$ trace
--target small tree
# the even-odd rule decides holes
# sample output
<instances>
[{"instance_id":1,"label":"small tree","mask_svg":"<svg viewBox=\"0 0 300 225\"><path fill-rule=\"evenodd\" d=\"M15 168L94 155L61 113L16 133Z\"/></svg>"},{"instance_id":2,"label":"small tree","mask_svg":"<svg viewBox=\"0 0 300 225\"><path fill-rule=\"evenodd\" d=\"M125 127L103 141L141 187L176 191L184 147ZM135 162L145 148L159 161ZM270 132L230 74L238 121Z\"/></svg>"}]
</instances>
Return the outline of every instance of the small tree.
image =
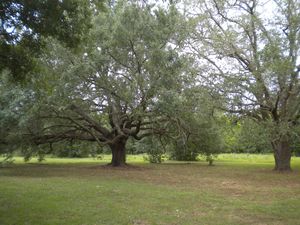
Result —
<instances>
[{"instance_id":1,"label":"small tree","mask_svg":"<svg viewBox=\"0 0 300 225\"><path fill-rule=\"evenodd\" d=\"M211 98L204 89L199 89L195 83L194 86L185 90L184 92L177 101L177 105L185 106L176 111L178 120L177 123L181 124L177 137L172 139L174 147L174 151L171 152L171 158L178 160L185 160L192 161L197 160L198 155L203 155L212 158L212 156L218 154L222 149L222 140L220 130L215 119L214 107L211 103Z\"/></svg>"}]
</instances>

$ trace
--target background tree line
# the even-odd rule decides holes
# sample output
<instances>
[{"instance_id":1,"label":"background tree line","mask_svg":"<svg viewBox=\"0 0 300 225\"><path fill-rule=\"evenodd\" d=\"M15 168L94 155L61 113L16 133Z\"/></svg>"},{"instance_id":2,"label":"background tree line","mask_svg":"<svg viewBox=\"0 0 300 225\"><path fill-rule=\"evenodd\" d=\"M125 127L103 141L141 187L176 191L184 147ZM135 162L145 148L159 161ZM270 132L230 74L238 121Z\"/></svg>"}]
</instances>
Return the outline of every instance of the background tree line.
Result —
<instances>
[{"instance_id":1,"label":"background tree line","mask_svg":"<svg viewBox=\"0 0 300 225\"><path fill-rule=\"evenodd\" d=\"M2 153L8 154L17 149L28 158L36 154L41 157L51 153L61 156L83 156L109 150L112 154L112 166L126 165L126 153L148 152L152 162L159 162L163 154L168 153L173 160L195 160L200 153L209 159L219 152L274 152L275 170L289 170L292 151L297 151L299 144L300 91L299 82L300 3L294 0L275 1L251 0L210 0L182 2L164 1L156 3L144 1L38 1L32 2L11 0L1 2L0 15L1 21L0 40L1 70L0 93L0 144ZM273 8L269 14L264 13L265 6ZM49 15L50 10L54 16Z\"/></svg>"}]
</instances>

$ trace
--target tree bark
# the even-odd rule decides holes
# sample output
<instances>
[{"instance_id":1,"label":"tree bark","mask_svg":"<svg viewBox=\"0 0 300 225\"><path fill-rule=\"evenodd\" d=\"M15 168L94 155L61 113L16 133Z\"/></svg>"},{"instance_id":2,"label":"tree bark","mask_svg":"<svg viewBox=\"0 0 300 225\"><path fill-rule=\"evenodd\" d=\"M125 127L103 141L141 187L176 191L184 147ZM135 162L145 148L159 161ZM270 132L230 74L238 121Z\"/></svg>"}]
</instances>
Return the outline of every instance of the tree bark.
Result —
<instances>
[{"instance_id":1,"label":"tree bark","mask_svg":"<svg viewBox=\"0 0 300 225\"><path fill-rule=\"evenodd\" d=\"M127 139L120 139L115 143L111 144L110 147L112 151L112 159L110 165L114 167L125 166L126 164L126 147L125 149Z\"/></svg>"},{"instance_id":2,"label":"tree bark","mask_svg":"<svg viewBox=\"0 0 300 225\"><path fill-rule=\"evenodd\" d=\"M274 152L275 165L274 170L277 171L291 171L290 160L291 162L291 150L290 145L288 140L281 139L272 144Z\"/></svg>"}]
</instances>

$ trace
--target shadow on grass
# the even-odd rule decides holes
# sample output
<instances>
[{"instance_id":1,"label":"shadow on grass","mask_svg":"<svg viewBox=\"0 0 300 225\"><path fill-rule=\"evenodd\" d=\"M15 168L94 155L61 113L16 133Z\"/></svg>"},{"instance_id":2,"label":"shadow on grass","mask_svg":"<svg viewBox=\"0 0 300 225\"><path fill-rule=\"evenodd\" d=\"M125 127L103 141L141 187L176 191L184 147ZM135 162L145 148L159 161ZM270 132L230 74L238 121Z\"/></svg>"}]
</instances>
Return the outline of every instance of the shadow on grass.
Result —
<instances>
[{"instance_id":1,"label":"shadow on grass","mask_svg":"<svg viewBox=\"0 0 300 225\"><path fill-rule=\"evenodd\" d=\"M242 164L216 162L214 166L210 166L205 162L167 162L160 164L133 163L123 167L117 167L107 166L107 163L103 162L102 163L96 162L98 163L64 163L60 164L56 163L33 163L11 164L0 168L0 177L21 177L36 178L59 177L86 178L99 176L108 177L138 177L140 178L149 176L153 177L162 176L174 176L178 175L186 177L195 176L231 177L240 176L247 180L251 177L256 176L264 176L268 179L271 177L278 178L277 174L288 177L290 176L299 175L299 166L293 168L293 171L288 173L280 173L272 170L273 165L269 164Z\"/></svg>"},{"instance_id":2,"label":"shadow on grass","mask_svg":"<svg viewBox=\"0 0 300 225\"><path fill-rule=\"evenodd\" d=\"M70 163L66 164L36 163L26 163L24 164L13 164L7 165L0 167L0 176L11 177L27 177L36 178L59 177L76 177L80 178L86 176L93 176L111 174L115 172L117 173L136 172L141 172L153 169L149 164L128 164L127 166L119 167L113 167L104 163L97 163L96 165L93 163Z\"/></svg>"}]
</instances>

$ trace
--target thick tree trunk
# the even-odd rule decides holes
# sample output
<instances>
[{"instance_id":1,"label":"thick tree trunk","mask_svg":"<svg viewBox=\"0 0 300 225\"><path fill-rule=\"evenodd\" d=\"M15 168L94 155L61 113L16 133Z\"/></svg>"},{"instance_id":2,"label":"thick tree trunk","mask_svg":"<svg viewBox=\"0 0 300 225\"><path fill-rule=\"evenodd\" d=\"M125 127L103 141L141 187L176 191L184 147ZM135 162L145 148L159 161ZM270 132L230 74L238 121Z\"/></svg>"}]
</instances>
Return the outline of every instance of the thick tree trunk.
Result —
<instances>
[{"instance_id":1,"label":"thick tree trunk","mask_svg":"<svg viewBox=\"0 0 300 225\"><path fill-rule=\"evenodd\" d=\"M291 151L289 143L289 141L287 140L281 139L283 140L279 140L273 143L272 142L274 153L275 165L274 170L277 171L290 171L291 169L290 163L291 159Z\"/></svg>"},{"instance_id":2,"label":"thick tree trunk","mask_svg":"<svg viewBox=\"0 0 300 225\"><path fill-rule=\"evenodd\" d=\"M110 165L115 167L122 166L126 165L126 147L125 149L126 141L128 140L124 139L120 139L119 141L115 143L110 145L110 147L112 151L112 159Z\"/></svg>"}]
</instances>

